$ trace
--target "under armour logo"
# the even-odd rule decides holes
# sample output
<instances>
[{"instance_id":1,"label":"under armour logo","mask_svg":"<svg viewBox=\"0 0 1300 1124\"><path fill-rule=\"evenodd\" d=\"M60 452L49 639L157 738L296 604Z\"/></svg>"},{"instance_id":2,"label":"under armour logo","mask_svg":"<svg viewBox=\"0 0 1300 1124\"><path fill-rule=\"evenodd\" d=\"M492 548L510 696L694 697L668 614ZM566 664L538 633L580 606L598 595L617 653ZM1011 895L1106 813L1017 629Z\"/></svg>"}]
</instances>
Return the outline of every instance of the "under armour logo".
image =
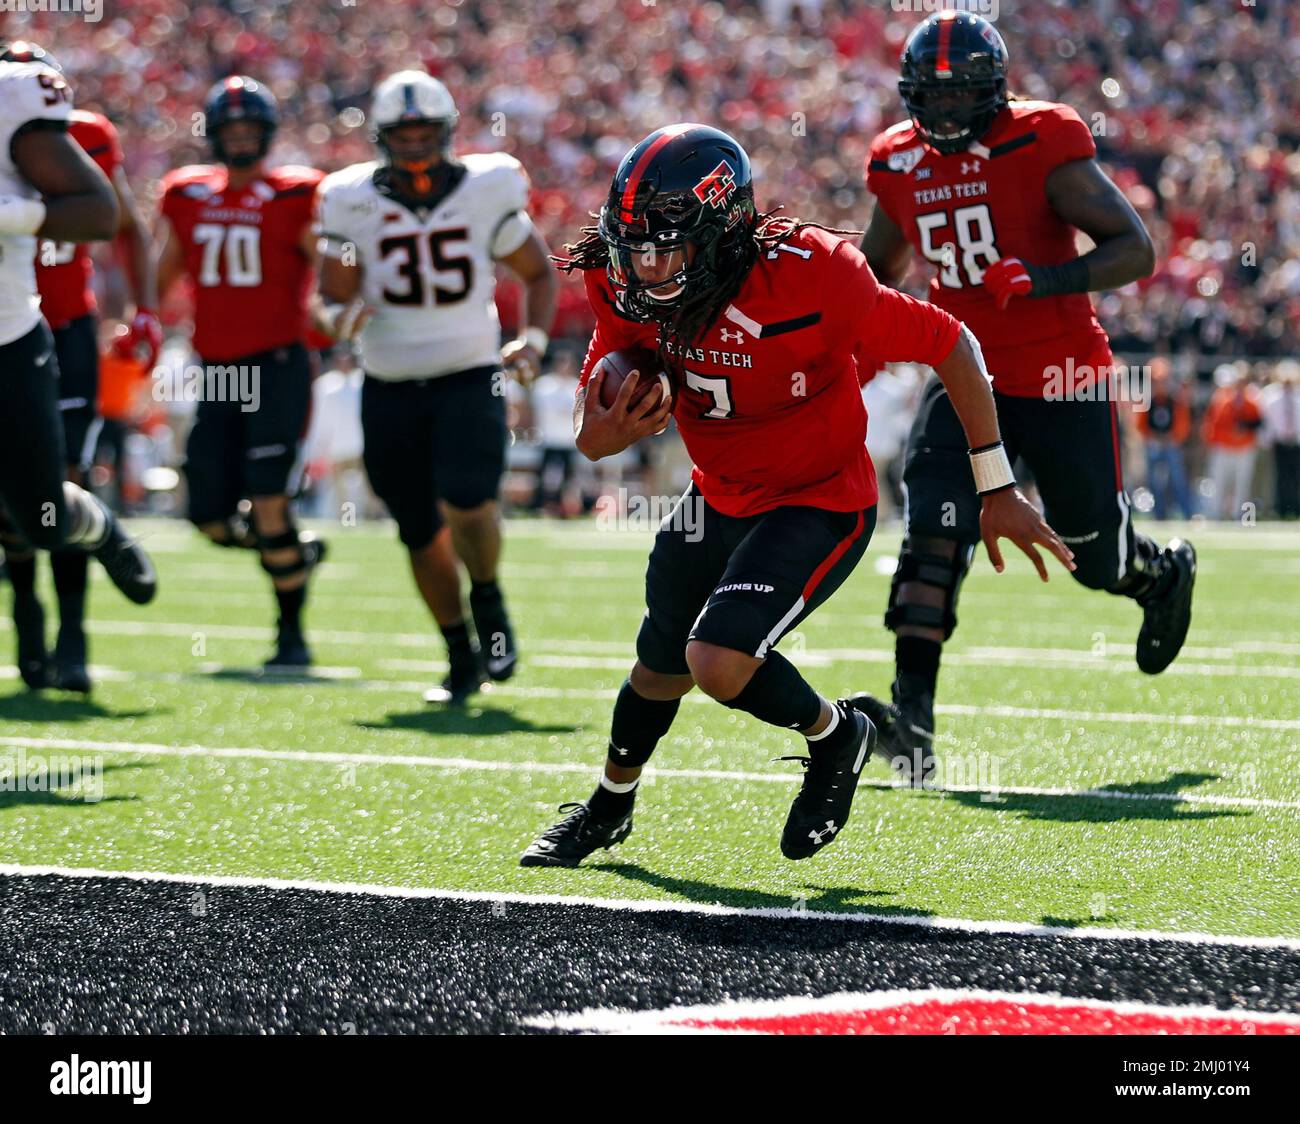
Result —
<instances>
[{"instance_id":1,"label":"under armour logo","mask_svg":"<svg viewBox=\"0 0 1300 1124\"><path fill-rule=\"evenodd\" d=\"M809 837L813 842L819 846L823 843L823 837L833 837L838 830L837 826L833 820L827 820L825 830L821 831L814 829L809 831Z\"/></svg>"},{"instance_id":2,"label":"under armour logo","mask_svg":"<svg viewBox=\"0 0 1300 1124\"><path fill-rule=\"evenodd\" d=\"M961 164L961 175L976 174L980 171L980 161L977 159L970 162L963 160Z\"/></svg>"},{"instance_id":3,"label":"under armour logo","mask_svg":"<svg viewBox=\"0 0 1300 1124\"><path fill-rule=\"evenodd\" d=\"M737 330L734 334L734 341L732 338L733 334L725 327L721 329L721 338L724 343L731 342L739 344L743 343L745 339L745 335L743 331Z\"/></svg>"}]
</instances>

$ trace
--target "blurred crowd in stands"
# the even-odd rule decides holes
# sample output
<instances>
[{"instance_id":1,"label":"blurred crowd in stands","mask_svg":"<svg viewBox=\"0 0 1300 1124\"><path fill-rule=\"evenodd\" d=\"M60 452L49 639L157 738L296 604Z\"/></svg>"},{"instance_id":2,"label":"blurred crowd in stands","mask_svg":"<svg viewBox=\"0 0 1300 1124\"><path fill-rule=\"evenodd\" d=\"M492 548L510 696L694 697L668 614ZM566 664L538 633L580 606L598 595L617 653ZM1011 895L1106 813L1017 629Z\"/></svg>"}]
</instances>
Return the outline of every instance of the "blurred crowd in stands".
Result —
<instances>
[{"instance_id":1,"label":"blurred crowd in stands","mask_svg":"<svg viewBox=\"0 0 1300 1124\"><path fill-rule=\"evenodd\" d=\"M601 201L617 159L634 140L670 120L703 120L736 133L753 156L760 201L838 227L862 229L872 208L862 184L862 162L873 135L902 117L896 89L898 52L906 34L935 4L898 0L441 0L124 0L107 6L99 23L56 12L9 19L4 32L36 39L55 51L72 81L78 104L107 113L123 135L128 175L147 204L168 168L207 159L199 109L209 83L232 71L266 80L280 99L284 122L272 156L331 170L372 155L364 114L373 82L393 70L420 63L447 83L460 105L459 151L508 149L522 160L533 179L533 214L554 249L573 237ZM1176 406L1130 426L1132 483L1146 479L1153 514L1196 512L1236 518L1244 502L1264 513L1295 514L1294 359L1300 351L1300 5L1283 0L1000 0L996 21L1011 50L1013 91L1074 105L1096 135L1100 157L1148 224L1160 255L1155 277L1097 301L1119 357L1136 364L1156 359ZM590 321L580 286L566 283L554 335L581 348ZM911 400L881 385L873 417L887 447L906 423L890 416ZM540 468L553 435L541 424L525 427ZM184 322L183 293L164 310L173 328ZM528 503L559 510L565 505L540 487ZM517 296L504 286L501 316L511 328ZM113 310L114 276L108 269L104 308ZM567 379L570 361L560 358L554 377ZM525 403L538 417L549 418L547 404ZM919 293L924 274L917 269L908 284ZM554 394L548 382L533 397Z\"/></svg>"}]
</instances>

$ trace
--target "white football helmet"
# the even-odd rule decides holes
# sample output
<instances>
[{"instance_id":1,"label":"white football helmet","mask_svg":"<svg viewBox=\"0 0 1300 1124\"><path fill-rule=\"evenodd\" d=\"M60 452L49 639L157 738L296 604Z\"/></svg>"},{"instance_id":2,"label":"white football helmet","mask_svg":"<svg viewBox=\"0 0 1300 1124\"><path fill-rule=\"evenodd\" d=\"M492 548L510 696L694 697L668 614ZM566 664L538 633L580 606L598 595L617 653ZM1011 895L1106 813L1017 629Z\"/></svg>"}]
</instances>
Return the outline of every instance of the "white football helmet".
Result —
<instances>
[{"instance_id":1,"label":"white football helmet","mask_svg":"<svg viewBox=\"0 0 1300 1124\"><path fill-rule=\"evenodd\" d=\"M458 112L451 94L441 81L422 71L406 70L393 74L381 81L375 89L372 100L370 120L372 130L376 137L385 129L401 124L414 123L443 123L448 138L458 119Z\"/></svg>"}]
</instances>

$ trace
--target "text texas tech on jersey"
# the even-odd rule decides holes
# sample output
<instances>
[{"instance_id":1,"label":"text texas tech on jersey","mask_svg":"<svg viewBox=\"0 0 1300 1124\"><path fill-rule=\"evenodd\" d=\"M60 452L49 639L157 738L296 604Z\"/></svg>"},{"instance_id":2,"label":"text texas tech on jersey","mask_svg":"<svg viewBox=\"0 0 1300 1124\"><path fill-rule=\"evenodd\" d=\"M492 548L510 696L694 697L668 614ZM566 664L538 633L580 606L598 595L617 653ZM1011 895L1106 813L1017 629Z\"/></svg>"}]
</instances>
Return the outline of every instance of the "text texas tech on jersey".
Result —
<instances>
[{"instance_id":1,"label":"text texas tech on jersey","mask_svg":"<svg viewBox=\"0 0 1300 1124\"><path fill-rule=\"evenodd\" d=\"M877 501L876 477L864 444L867 418L859 387L856 353L863 347L886 361L942 362L953 347L961 325L929 305L879 285L858 248L821 228L804 227L770 250L762 252L734 300L693 346L683 353L664 347L678 374L673 415L694 464L693 479L707 501L725 515L748 516L788 505L810 505L834 511L861 511ZM617 349L660 346L658 324L630 320L620 309L617 295L604 270L590 269L583 276L598 321L582 368L582 386L601 357Z\"/></svg>"},{"instance_id":2,"label":"text texas tech on jersey","mask_svg":"<svg viewBox=\"0 0 1300 1124\"><path fill-rule=\"evenodd\" d=\"M306 167L285 166L269 170L241 190L230 191L226 167L192 166L170 172L162 182L162 209L184 248L185 266L195 283L195 312L194 349L206 360L227 361L302 341L307 330L306 309L311 281L311 265L301 250L302 233L311 223L314 193L324 174Z\"/></svg>"},{"instance_id":3,"label":"text texas tech on jersey","mask_svg":"<svg viewBox=\"0 0 1300 1124\"><path fill-rule=\"evenodd\" d=\"M985 268L1004 257L1018 257L1044 265L1058 265L1076 257L1075 229L1057 216L1048 203L1045 182L1050 171L1067 162L1096 156L1092 135L1072 108L1054 103L1013 101L998 114L988 132L966 152L944 155L925 145L910 120L896 125L876 138L867 160L866 185L918 254L937 267L930 284L930 299L963 321L979 339L997 390L1017 397L1041 394L1045 369L1070 354L1085 362L1087 357L1110 352L1087 293L1036 298L1030 314L1021 305L1002 312L981 284Z\"/></svg>"}]
</instances>

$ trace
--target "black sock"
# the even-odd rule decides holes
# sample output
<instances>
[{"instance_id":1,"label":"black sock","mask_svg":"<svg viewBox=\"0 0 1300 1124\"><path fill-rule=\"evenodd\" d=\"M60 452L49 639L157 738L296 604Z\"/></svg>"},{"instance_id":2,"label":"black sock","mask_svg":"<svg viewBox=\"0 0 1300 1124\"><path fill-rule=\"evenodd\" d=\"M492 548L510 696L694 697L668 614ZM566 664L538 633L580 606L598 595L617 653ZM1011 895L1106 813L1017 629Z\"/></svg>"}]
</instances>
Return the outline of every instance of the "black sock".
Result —
<instances>
[{"instance_id":1,"label":"black sock","mask_svg":"<svg viewBox=\"0 0 1300 1124\"><path fill-rule=\"evenodd\" d=\"M464 656L471 655L473 650L468 624L463 620L457 624L439 627L447 647L449 657Z\"/></svg>"},{"instance_id":2,"label":"black sock","mask_svg":"<svg viewBox=\"0 0 1300 1124\"><path fill-rule=\"evenodd\" d=\"M14 592L15 601L35 598L36 564L36 558L33 554L24 558L7 557L7 570Z\"/></svg>"},{"instance_id":3,"label":"black sock","mask_svg":"<svg viewBox=\"0 0 1300 1124\"><path fill-rule=\"evenodd\" d=\"M301 615L306 598L306 585L294 589L284 590L276 589L276 595L279 608L279 627L281 634L298 637L302 636Z\"/></svg>"},{"instance_id":4,"label":"black sock","mask_svg":"<svg viewBox=\"0 0 1300 1124\"><path fill-rule=\"evenodd\" d=\"M626 792L618 793L612 791L599 783L587 804L593 815L601 819L617 819L627 814L634 804L637 786Z\"/></svg>"},{"instance_id":5,"label":"black sock","mask_svg":"<svg viewBox=\"0 0 1300 1124\"><path fill-rule=\"evenodd\" d=\"M623 767L644 765L648 761L660 739L668 732L680 706L680 699L666 700L652 700L638 694L627 679L623 682L614 706L608 750L608 760Z\"/></svg>"},{"instance_id":6,"label":"black sock","mask_svg":"<svg viewBox=\"0 0 1300 1124\"><path fill-rule=\"evenodd\" d=\"M85 553L69 551L56 551L51 554L51 564L56 592L58 597L60 618L60 631L79 633L82 629L84 618L89 558Z\"/></svg>"},{"instance_id":7,"label":"black sock","mask_svg":"<svg viewBox=\"0 0 1300 1124\"><path fill-rule=\"evenodd\" d=\"M495 578L484 582L471 581L471 587L469 597L471 606L477 608L486 608L502 602L502 593Z\"/></svg>"},{"instance_id":8,"label":"black sock","mask_svg":"<svg viewBox=\"0 0 1300 1124\"><path fill-rule=\"evenodd\" d=\"M740 709L769 724L789 729L806 729L817 721L821 713L821 698L795 667L778 652L771 651L738 696L722 704L733 709Z\"/></svg>"},{"instance_id":9,"label":"black sock","mask_svg":"<svg viewBox=\"0 0 1300 1124\"><path fill-rule=\"evenodd\" d=\"M929 694L935 694L943 644L931 639L913 636L898 636L896 640L896 667L899 678L910 677L924 685Z\"/></svg>"}]
</instances>

